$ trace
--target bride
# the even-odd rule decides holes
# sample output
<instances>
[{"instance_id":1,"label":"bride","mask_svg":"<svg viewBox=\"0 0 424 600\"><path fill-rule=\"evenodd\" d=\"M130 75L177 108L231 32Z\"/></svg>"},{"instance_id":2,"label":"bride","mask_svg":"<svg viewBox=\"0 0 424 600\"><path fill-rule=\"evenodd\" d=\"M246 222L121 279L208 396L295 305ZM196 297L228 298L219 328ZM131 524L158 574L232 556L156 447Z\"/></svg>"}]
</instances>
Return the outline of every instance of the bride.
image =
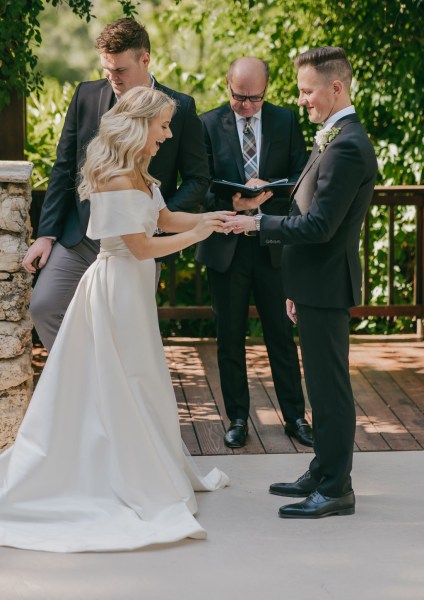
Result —
<instances>
[{"instance_id":1,"label":"bride","mask_svg":"<svg viewBox=\"0 0 424 600\"><path fill-rule=\"evenodd\" d=\"M62 325L13 446L0 456L0 545L58 552L121 550L177 541L187 537L204 538L207 534L194 517L197 507L194 491L211 491L228 485L228 477L216 468L203 477L199 474L181 439L176 402L159 331L155 298L155 258L175 252L206 238L214 231L221 232L225 212L198 214L171 212L167 209L156 181L147 171L149 159L158 152L161 143L172 136L169 126L175 107L174 101L158 90L136 87L129 91L102 119L98 135L90 142L79 188L80 198L91 198L91 215L88 234L92 239L101 239L101 249L97 259L82 278ZM157 227L176 236L152 237Z\"/></svg>"}]
</instances>

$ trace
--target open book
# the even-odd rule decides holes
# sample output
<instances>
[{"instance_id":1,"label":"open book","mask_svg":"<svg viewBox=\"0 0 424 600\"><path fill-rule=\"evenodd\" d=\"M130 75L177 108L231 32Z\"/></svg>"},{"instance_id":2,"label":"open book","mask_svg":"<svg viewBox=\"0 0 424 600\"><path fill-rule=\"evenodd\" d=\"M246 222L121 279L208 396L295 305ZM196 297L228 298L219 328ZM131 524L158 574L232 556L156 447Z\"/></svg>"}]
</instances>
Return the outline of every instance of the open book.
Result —
<instances>
[{"instance_id":1,"label":"open book","mask_svg":"<svg viewBox=\"0 0 424 600\"><path fill-rule=\"evenodd\" d=\"M287 179L283 179L267 183L260 186L252 187L242 184L231 182L225 180L213 179L211 185L210 191L224 198L232 197L235 193L240 192L242 197L251 198L256 196L265 191L272 191L275 197L289 197L294 186L294 183L289 183Z\"/></svg>"}]
</instances>

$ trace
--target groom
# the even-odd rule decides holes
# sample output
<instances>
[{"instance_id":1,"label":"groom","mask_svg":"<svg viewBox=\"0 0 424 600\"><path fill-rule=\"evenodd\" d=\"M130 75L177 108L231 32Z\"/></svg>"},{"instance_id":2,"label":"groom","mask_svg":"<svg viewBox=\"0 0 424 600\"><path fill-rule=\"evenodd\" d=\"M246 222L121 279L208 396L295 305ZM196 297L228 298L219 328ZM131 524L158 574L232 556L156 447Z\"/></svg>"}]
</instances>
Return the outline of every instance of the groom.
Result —
<instances>
[{"instance_id":1,"label":"groom","mask_svg":"<svg viewBox=\"0 0 424 600\"><path fill-rule=\"evenodd\" d=\"M258 229L262 244L283 243L283 273L286 284L288 317L298 326L308 396L312 407L315 455L306 473L293 483L276 483L271 485L270 493L306 500L280 507L279 516L287 518L317 518L333 515L346 515L355 513L355 499L350 476L352 465L355 425L355 409L349 373L349 308L360 302L361 276L359 249L360 232L373 191L377 168L375 153L350 100L352 69L343 49L336 47L323 47L308 51L298 56L295 63L298 73L299 105L306 108L311 122L324 124L315 137L315 142L310 158L293 191L291 213L285 217L262 215L229 217L228 228L236 232ZM248 208L256 207L253 200Z\"/></svg>"}]
</instances>

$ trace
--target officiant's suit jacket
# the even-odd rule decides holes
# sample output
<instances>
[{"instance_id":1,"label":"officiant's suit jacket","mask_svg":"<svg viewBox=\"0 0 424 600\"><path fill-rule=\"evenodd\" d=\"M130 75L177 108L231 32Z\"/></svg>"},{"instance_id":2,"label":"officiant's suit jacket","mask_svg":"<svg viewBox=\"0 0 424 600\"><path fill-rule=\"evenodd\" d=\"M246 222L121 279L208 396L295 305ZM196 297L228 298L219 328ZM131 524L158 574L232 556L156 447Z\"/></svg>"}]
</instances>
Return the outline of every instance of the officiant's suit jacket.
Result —
<instances>
[{"instance_id":1,"label":"officiant's suit jacket","mask_svg":"<svg viewBox=\"0 0 424 600\"><path fill-rule=\"evenodd\" d=\"M261 221L261 243L269 245L284 244L282 269L288 297L298 303L319 307L349 308L361 302L361 267L359 253L360 232L373 192L377 166L374 150L355 113L342 119L334 126L342 130L321 153L315 144L308 162L297 182L292 194L292 204L289 217L279 220L264 216Z\"/></svg>"},{"instance_id":2,"label":"officiant's suit jacket","mask_svg":"<svg viewBox=\"0 0 424 600\"><path fill-rule=\"evenodd\" d=\"M307 160L307 155L303 136L295 114L292 110L265 102L262 108L262 129L259 171L258 178L268 181L286 178L295 183ZM201 115L200 118L203 123L211 177L239 183L245 183L243 159L234 112L228 103ZM232 233L227 236L216 233L197 245L196 260L220 272L224 272L230 267L239 237ZM221 198L208 191L203 203L207 210L233 210L231 198ZM289 199L273 198L260 208L266 213L276 215L288 215ZM270 247L270 256L273 266L279 267L281 262L281 248Z\"/></svg>"},{"instance_id":3,"label":"officiant's suit jacket","mask_svg":"<svg viewBox=\"0 0 424 600\"><path fill-rule=\"evenodd\" d=\"M57 159L54 165L42 209L37 236L55 236L64 247L72 247L78 244L85 235L89 218L89 204L87 200L81 202L76 191L78 172L84 160L87 145L97 133L102 115L113 106L115 99L112 88L106 79L92 82L84 82L78 85L69 107L57 151ZM177 100L177 109L170 126L173 136L162 145L160 151L152 160L149 167L150 173L161 181L161 191L169 209L190 211L196 208L203 198L208 186L209 176L207 158L203 140L202 125L197 115L193 98L161 85L155 81L153 86ZM178 173L183 181L177 192Z\"/></svg>"}]
</instances>

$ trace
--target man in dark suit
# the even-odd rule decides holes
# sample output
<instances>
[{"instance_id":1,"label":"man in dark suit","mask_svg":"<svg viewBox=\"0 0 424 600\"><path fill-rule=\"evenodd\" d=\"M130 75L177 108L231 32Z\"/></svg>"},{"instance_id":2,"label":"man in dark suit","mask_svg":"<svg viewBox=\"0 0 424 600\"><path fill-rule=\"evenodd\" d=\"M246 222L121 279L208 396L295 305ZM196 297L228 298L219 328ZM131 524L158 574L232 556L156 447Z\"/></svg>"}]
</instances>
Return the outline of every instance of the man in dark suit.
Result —
<instances>
[{"instance_id":1,"label":"man in dark suit","mask_svg":"<svg viewBox=\"0 0 424 600\"><path fill-rule=\"evenodd\" d=\"M283 272L287 288L287 311L290 318L298 324L306 384L312 408L315 454L308 471L295 482L271 484L270 492L278 495L307 498L301 502L280 507L279 516L289 518L317 518L335 514L346 515L355 513L355 497L352 487L351 474L355 427L355 409L349 373L349 308L361 302L361 269L359 251L360 232L373 192L377 166L374 150L350 100L352 69L342 48L325 47L308 51L297 58L295 64L298 71L299 105L305 107L312 122L325 124L315 137L316 141L309 160L294 189L292 196L293 203L289 216L280 218L271 216L235 217L231 225L234 231L257 230L264 245L284 243ZM251 200L248 207L253 208L256 204Z\"/></svg>"},{"instance_id":2,"label":"man in dark suit","mask_svg":"<svg viewBox=\"0 0 424 600\"><path fill-rule=\"evenodd\" d=\"M277 397L284 417L286 433L305 445L312 446L312 430L304 417L305 406L297 351L289 321L284 310L285 298L281 276L281 248L262 248L256 235L238 236L231 233L227 236L214 235L198 245L196 259L207 266L208 279L217 329L218 360L222 392L230 424L223 441L230 447L241 447L245 445L248 431L249 400L245 350L245 338L251 294L253 294L261 320ZM302 170L307 158L304 140L294 112L264 101L269 78L267 64L257 58L244 57L235 61L230 67L227 77L229 103L202 115L210 172L213 177L243 184L247 181L249 186L285 178L295 181ZM206 210L233 209L232 197L221 197L209 191L204 201ZM264 212L277 215L288 214L289 199L275 197L261 207ZM269 198L271 194L265 193L259 198Z\"/></svg>"},{"instance_id":3,"label":"man in dark suit","mask_svg":"<svg viewBox=\"0 0 424 600\"><path fill-rule=\"evenodd\" d=\"M87 199L81 202L76 191L78 172L84 160L87 145L97 132L101 117L128 90L139 85L156 87L177 100L177 110L171 122L172 138L167 140L151 163L149 169L152 175L161 181L161 192L170 210L191 211L198 206L207 189L209 175L201 122L197 116L193 98L160 85L149 73L150 45L148 33L143 26L130 18L124 18L106 26L96 41L105 78L99 81L81 83L76 90L67 113L40 219L37 239L28 251L23 263L28 272L34 273L33 260L39 259L40 275L33 291L30 312L40 338L47 349L51 349L64 314L82 275L96 257L100 244L85 237L90 209ZM181 185L177 188L178 174L181 178Z\"/></svg>"}]
</instances>

